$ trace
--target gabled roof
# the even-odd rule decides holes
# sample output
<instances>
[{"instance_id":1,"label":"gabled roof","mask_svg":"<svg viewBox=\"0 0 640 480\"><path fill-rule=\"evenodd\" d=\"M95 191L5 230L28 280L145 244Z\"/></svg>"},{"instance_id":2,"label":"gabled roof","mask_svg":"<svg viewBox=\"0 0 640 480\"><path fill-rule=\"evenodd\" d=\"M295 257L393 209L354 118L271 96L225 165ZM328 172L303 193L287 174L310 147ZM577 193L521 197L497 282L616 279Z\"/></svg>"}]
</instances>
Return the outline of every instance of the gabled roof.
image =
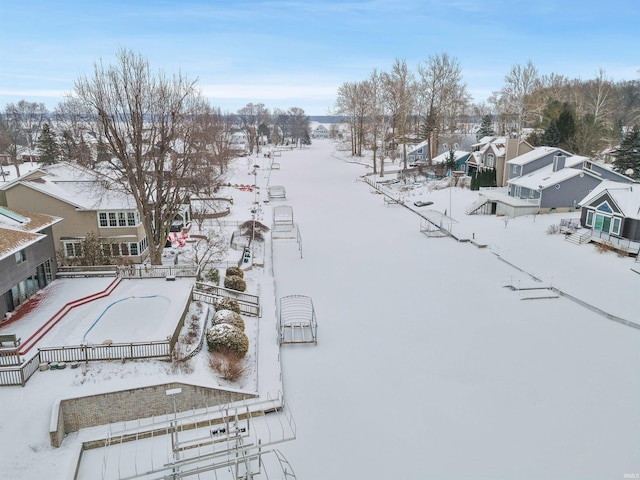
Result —
<instances>
[{"instance_id":1,"label":"gabled roof","mask_svg":"<svg viewBox=\"0 0 640 480\"><path fill-rule=\"evenodd\" d=\"M135 200L130 196L112 189L114 182L105 175L68 162L59 162L28 173L0 187L1 189L8 190L19 184L47 195L69 204L80 210L135 209Z\"/></svg>"},{"instance_id":2,"label":"gabled roof","mask_svg":"<svg viewBox=\"0 0 640 480\"><path fill-rule=\"evenodd\" d=\"M608 196L616 205L625 218L630 218L640 220L640 183L631 184L604 180L578 203L582 207L586 206L596 202L601 198Z\"/></svg>"},{"instance_id":3,"label":"gabled roof","mask_svg":"<svg viewBox=\"0 0 640 480\"><path fill-rule=\"evenodd\" d=\"M409 147L407 147L411 149L408 149L407 154L408 155L413 153L421 148L426 147L424 146L428 145L428 140L425 140L413 146Z\"/></svg>"},{"instance_id":4,"label":"gabled roof","mask_svg":"<svg viewBox=\"0 0 640 480\"><path fill-rule=\"evenodd\" d=\"M572 155L571 154L557 147L541 146L543 147L537 147L531 151L518 156L506 162L511 165L525 165L548 155L554 153L562 154L568 157Z\"/></svg>"},{"instance_id":5,"label":"gabled roof","mask_svg":"<svg viewBox=\"0 0 640 480\"><path fill-rule=\"evenodd\" d=\"M433 164L445 163L448 159L450 152L444 152L437 156L432 159ZM454 154L456 162L466 160L470 153L465 151L459 150L455 150Z\"/></svg>"},{"instance_id":6,"label":"gabled roof","mask_svg":"<svg viewBox=\"0 0 640 480\"><path fill-rule=\"evenodd\" d=\"M8 257L33 244L47 236L38 232L63 220L62 218L31 212L0 207L0 260Z\"/></svg>"},{"instance_id":7,"label":"gabled roof","mask_svg":"<svg viewBox=\"0 0 640 480\"><path fill-rule=\"evenodd\" d=\"M582 169L574 168L563 168L557 171L553 172L553 165L548 165L527 175L510 179L507 184L510 184L520 186L532 190L542 190L563 182L568 179L573 178L582 174L587 174Z\"/></svg>"}]
</instances>

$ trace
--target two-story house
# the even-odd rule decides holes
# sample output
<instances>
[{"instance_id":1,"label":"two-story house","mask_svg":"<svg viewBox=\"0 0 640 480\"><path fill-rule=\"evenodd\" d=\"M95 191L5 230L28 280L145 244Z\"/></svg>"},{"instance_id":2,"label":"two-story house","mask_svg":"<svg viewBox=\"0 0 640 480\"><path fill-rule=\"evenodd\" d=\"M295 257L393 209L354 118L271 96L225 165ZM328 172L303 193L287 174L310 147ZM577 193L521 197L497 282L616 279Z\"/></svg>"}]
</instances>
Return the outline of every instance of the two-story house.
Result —
<instances>
[{"instance_id":1,"label":"two-story house","mask_svg":"<svg viewBox=\"0 0 640 480\"><path fill-rule=\"evenodd\" d=\"M508 161L509 178L507 182L507 191L480 191L481 200L474 205L474 211L480 211L513 217L523 215L576 210L584 197L605 179L628 183L632 182L632 179L611 170L604 164L586 157L573 155L557 147L538 147L533 150Z\"/></svg>"},{"instance_id":2,"label":"two-story house","mask_svg":"<svg viewBox=\"0 0 640 480\"><path fill-rule=\"evenodd\" d=\"M0 319L4 318L25 302L34 294L53 280L57 271L56 256L52 234L52 227L63 220L54 216L0 207L0 273Z\"/></svg>"},{"instance_id":3,"label":"two-story house","mask_svg":"<svg viewBox=\"0 0 640 480\"><path fill-rule=\"evenodd\" d=\"M87 235L94 235L99 239L104 253L127 263L141 263L148 254L148 245L144 228L133 198L129 195L114 189L114 182L105 176L72 163L62 162L37 169L14 180L0 185L0 204L13 208L22 208L63 218L63 222L55 225L53 229L53 241L57 251L70 262L83 255L82 244Z\"/></svg>"},{"instance_id":4,"label":"two-story house","mask_svg":"<svg viewBox=\"0 0 640 480\"><path fill-rule=\"evenodd\" d=\"M509 178L509 174L507 162L534 149L528 142L514 138L503 136L486 136L471 146L471 155L467 161L466 174L470 176L477 170L496 169L496 181L497 187L502 187L506 185Z\"/></svg>"}]
</instances>

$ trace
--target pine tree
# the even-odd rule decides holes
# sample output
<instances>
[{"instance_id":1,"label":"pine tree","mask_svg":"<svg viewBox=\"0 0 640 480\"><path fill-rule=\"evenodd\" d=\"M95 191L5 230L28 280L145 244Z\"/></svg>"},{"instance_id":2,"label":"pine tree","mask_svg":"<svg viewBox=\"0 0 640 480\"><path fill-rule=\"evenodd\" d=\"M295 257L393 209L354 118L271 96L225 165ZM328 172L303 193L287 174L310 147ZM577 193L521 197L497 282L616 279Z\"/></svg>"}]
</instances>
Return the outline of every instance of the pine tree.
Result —
<instances>
[{"instance_id":1,"label":"pine tree","mask_svg":"<svg viewBox=\"0 0 640 480\"><path fill-rule=\"evenodd\" d=\"M571 150L571 144L576 131L576 124L574 115L570 107L565 103L556 123L559 135L559 139L558 146Z\"/></svg>"},{"instance_id":2,"label":"pine tree","mask_svg":"<svg viewBox=\"0 0 640 480\"><path fill-rule=\"evenodd\" d=\"M617 172L625 174L635 179L640 178L640 130L638 126L635 126L632 130L627 133L616 151L616 157L613 163L614 168ZM631 169L633 173L629 174L626 172Z\"/></svg>"},{"instance_id":3,"label":"pine tree","mask_svg":"<svg viewBox=\"0 0 640 480\"><path fill-rule=\"evenodd\" d=\"M547 146L554 147L559 146L561 139L561 135L558 129L556 120L552 120L549 125L549 126L541 137L541 141L542 145Z\"/></svg>"},{"instance_id":4,"label":"pine tree","mask_svg":"<svg viewBox=\"0 0 640 480\"><path fill-rule=\"evenodd\" d=\"M56 141L54 133L52 132L48 123L44 123L37 143L37 148L39 152L41 162L46 165L55 163L58 161L59 153L59 147Z\"/></svg>"},{"instance_id":5,"label":"pine tree","mask_svg":"<svg viewBox=\"0 0 640 480\"><path fill-rule=\"evenodd\" d=\"M476 135L477 141L486 136L494 136L495 132L493 128L493 120L492 115L488 114L482 117L481 124L478 131L477 131Z\"/></svg>"}]
</instances>

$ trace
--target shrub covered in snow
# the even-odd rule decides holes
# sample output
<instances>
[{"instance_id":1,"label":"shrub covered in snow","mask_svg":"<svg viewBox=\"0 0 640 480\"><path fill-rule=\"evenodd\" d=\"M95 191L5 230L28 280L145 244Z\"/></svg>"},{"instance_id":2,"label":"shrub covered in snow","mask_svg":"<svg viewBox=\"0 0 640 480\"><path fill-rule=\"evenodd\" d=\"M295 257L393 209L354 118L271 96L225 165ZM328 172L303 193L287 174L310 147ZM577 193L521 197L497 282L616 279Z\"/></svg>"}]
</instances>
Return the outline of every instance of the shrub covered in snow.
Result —
<instances>
[{"instance_id":1,"label":"shrub covered in snow","mask_svg":"<svg viewBox=\"0 0 640 480\"><path fill-rule=\"evenodd\" d=\"M226 269L225 277L229 277L234 276L238 276L242 279L244 277L244 273L242 269L238 267L232 266Z\"/></svg>"},{"instance_id":2,"label":"shrub covered in snow","mask_svg":"<svg viewBox=\"0 0 640 480\"><path fill-rule=\"evenodd\" d=\"M246 290L246 283L242 277L233 275L225 277L224 283L224 287L226 288L243 292Z\"/></svg>"},{"instance_id":3,"label":"shrub covered in snow","mask_svg":"<svg viewBox=\"0 0 640 480\"><path fill-rule=\"evenodd\" d=\"M213 354L211 357L209 362L211 367L222 379L233 382L242 378L247 373L247 367L244 362L244 360L231 356L220 354Z\"/></svg>"},{"instance_id":4,"label":"shrub covered in snow","mask_svg":"<svg viewBox=\"0 0 640 480\"><path fill-rule=\"evenodd\" d=\"M219 270L216 268L211 268L207 273L205 277L205 280L214 284L217 285L219 284L220 278Z\"/></svg>"},{"instance_id":5,"label":"shrub covered in snow","mask_svg":"<svg viewBox=\"0 0 640 480\"><path fill-rule=\"evenodd\" d=\"M240 314L241 310L238 301L235 299L227 297L221 297L216 299L214 306L216 311L221 310L230 310Z\"/></svg>"},{"instance_id":6,"label":"shrub covered in snow","mask_svg":"<svg viewBox=\"0 0 640 480\"><path fill-rule=\"evenodd\" d=\"M224 324L228 324L234 326L244 332L245 325L243 320L239 313L229 310L218 310L214 315L212 321L212 325Z\"/></svg>"},{"instance_id":7,"label":"shrub covered in snow","mask_svg":"<svg viewBox=\"0 0 640 480\"><path fill-rule=\"evenodd\" d=\"M207 344L210 350L219 353L231 356L237 358L243 358L247 353L249 345L248 339L244 332L233 326L225 323L212 326L206 333L206 338Z\"/></svg>"}]
</instances>

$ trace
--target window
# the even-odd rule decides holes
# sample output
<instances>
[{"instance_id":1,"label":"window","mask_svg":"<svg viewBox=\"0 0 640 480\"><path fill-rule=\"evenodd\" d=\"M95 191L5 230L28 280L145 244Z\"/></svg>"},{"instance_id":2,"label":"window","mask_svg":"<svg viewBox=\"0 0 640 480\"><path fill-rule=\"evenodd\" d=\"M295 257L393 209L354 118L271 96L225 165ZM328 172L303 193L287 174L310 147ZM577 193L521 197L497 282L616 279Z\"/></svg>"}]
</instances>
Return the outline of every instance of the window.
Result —
<instances>
[{"instance_id":1,"label":"window","mask_svg":"<svg viewBox=\"0 0 640 480\"><path fill-rule=\"evenodd\" d=\"M585 223L588 226L593 226L593 222L594 212L595 211L589 210L587 212Z\"/></svg>"},{"instance_id":2,"label":"window","mask_svg":"<svg viewBox=\"0 0 640 480\"><path fill-rule=\"evenodd\" d=\"M65 256L68 258L82 257L82 243L76 239L72 241L64 241L64 246Z\"/></svg>"},{"instance_id":3,"label":"window","mask_svg":"<svg viewBox=\"0 0 640 480\"><path fill-rule=\"evenodd\" d=\"M147 250L148 246L147 242L147 238L145 236L139 243L139 254L141 254Z\"/></svg>"},{"instance_id":4,"label":"window","mask_svg":"<svg viewBox=\"0 0 640 480\"><path fill-rule=\"evenodd\" d=\"M487 159L486 163L487 167L494 167L494 154L490 153L487 155Z\"/></svg>"},{"instance_id":5,"label":"window","mask_svg":"<svg viewBox=\"0 0 640 480\"><path fill-rule=\"evenodd\" d=\"M129 243L130 255L135 256L139 255L138 254L138 243L132 242L133 243Z\"/></svg>"},{"instance_id":6,"label":"window","mask_svg":"<svg viewBox=\"0 0 640 480\"><path fill-rule=\"evenodd\" d=\"M597 206L596 209L597 210L601 212L612 213L613 213L613 211L608 203L606 201Z\"/></svg>"},{"instance_id":7,"label":"window","mask_svg":"<svg viewBox=\"0 0 640 480\"><path fill-rule=\"evenodd\" d=\"M512 168L512 172L514 175L518 175L519 173L519 166L517 165L513 165Z\"/></svg>"},{"instance_id":8,"label":"window","mask_svg":"<svg viewBox=\"0 0 640 480\"><path fill-rule=\"evenodd\" d=\"M619 217L613 217L613 221L612 221L610 233L615 235L619 235L620 234L621 220Z\"/></svg>"},{"instance_id":9,"label":"window","mask_svg":"<svg viewBox=\"0 0 640 480\"><path fill-rule=\"evenodd\" d=\"M118 227L135 226L140 224L140 214L136 211L128 211L123 211L98 212L98 223L100 227Z\"/></svg>"},{"instance_id":10,"label":"window","mask_svg":"<svg viewBox=\"0 0 640 480\"><path fill-rule=\"evenodd\" d=\"M15 256L16 264L20 264L26 261L26 254L25 250L21 250L21 251L15 253Z\"/></svg>"},{"instance_id":11,"label":"window","mask_svg":"<svg viewBox=\"0 0 640 480\"><path fill-rule=\"evenodd\" d=\"M514 196L520 198L521 196L521 186L517 185L516 185L514 189Z\"/></svg>"}]
</instances>

